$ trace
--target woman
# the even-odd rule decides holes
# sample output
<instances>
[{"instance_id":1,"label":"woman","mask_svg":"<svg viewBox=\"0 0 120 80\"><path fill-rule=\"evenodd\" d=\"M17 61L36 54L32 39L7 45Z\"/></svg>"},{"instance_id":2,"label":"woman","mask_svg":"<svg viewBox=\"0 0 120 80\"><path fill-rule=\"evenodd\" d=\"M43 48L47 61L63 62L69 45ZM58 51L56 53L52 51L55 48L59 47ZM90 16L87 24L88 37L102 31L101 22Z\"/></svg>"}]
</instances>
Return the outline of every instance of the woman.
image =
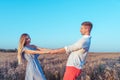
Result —
<instances>
[{"instance_id":1,"label":"woman","mask_svg":"<svg viewBox=\"0 0 120 80\"><path fill-rule=\"evenodd\" d=\"M40 53L41 54L48 53L50 52L46 49L43 49L39 48L34 45L30 45L31 39L29 35L25 33L21 35L18 48L18 56L17 54L18 60L18 64L21 64L24 58L25 60L26 58L27 62L26 73L25 80L46 80L46 79L42 70L42 68L40 64L38 59L37 59Z\"/></svg>"}]
</instances>

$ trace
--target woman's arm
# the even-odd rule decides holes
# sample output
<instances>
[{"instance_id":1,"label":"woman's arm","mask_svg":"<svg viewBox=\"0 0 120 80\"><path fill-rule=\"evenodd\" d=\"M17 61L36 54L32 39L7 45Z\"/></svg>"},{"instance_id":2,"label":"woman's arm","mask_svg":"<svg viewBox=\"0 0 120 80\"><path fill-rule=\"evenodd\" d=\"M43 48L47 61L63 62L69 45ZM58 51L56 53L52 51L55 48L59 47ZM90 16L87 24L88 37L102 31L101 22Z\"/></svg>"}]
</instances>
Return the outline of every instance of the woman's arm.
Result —
<instances>
[{"instance_id":1,"label":"woman's arm","mask_svg":"<svg viewBox=\"0 0 120 80\"><path fill-rule=\"evenodd\" d=\"M25 50L24 52L27 54L42 54L51 53L49 51L45 51L33 50Z\"/></svg>"},{"instance_id":2,"label":"woman's arm","mask_svg":"<svg viewBox=\"0 0 120 80\"><path fill-rule=\"evenodd\" d=\"M40 51L47 51L52 49L42 48L41 48L35 45L31 45L31 46Z\"/></svg>"},{"instance_id":3,"label":"woman's arm","mask_svg":"<svg viewBox=\"0 0 120 80\"><path fill-rule=\"evenodd\" d=\"M36 46L37 50L44 51L48 51L52 49L42 48L37 47Z\"/></svg>"}]
</instances>

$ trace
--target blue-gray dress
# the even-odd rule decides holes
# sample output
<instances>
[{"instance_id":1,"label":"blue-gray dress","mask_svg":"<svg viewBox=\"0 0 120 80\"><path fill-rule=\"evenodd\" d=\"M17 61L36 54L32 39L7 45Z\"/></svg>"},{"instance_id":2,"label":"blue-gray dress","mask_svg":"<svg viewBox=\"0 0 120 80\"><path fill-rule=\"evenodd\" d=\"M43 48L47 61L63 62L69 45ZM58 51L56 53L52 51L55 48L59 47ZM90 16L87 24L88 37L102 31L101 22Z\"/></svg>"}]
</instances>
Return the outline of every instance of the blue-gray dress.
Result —
<instances>
[{"instance_id":1,"label":"blue-gray dress","mask_svg":"<svg viewBox=\"0 0 120 80\"><path fill-rule=\"evenodd\" d=\"M27 61L26 73L25 80L46 80L46 79L43 72L42 68L38 59L37 59L39 55L40 54L29 54L23 53L23 56ZM37 50L35 48L25 47L24 46L23 51L27 49L28 50Z\"/></svg>"}]
</instances>

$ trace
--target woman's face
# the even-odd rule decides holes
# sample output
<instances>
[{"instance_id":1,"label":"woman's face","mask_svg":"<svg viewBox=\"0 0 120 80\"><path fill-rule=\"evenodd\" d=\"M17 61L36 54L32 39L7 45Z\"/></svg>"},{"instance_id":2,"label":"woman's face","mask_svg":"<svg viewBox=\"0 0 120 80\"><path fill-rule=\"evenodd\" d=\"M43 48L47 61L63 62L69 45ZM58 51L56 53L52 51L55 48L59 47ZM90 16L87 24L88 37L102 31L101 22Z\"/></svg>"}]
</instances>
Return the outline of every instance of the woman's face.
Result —
<instances>
[{"instance_id":1,"label":"woman's face","mask_svg":"<svg viewBox=\"0 0 120 80\"><path fill-rule=\"evenodd\" d=\"M32 39L28 36L26 36L26 42L25 40L26 45L29 44L30 44L31 40Z\"/></svg>"}]
</instances>

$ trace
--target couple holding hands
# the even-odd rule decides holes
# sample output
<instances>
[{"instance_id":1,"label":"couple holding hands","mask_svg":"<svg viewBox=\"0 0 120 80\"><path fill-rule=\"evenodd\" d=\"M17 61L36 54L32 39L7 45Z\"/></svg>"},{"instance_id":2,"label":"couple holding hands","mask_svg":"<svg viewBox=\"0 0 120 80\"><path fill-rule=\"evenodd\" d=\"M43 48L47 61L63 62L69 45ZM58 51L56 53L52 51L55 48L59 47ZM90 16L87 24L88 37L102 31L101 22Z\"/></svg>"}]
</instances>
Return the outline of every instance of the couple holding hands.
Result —
<instances>
[{"instance_id":1,"label":"couple holding hands","mask_svg":"<svg viewBox=\"0 0 120 80\"><path fill-rule=\"evenodd\" d=\"M38 59L37 59L39 55L40 54L44 54L48 53L53 54L57 54L64 53L69 54L68 61L67 59L66 69L64 75L63 80L76 80L77 77L81 74L82 68L85 62L85 60L87 56L89 50L91 39L90 33L92 29L92 25L93 26L91 22L86 21L81 24L81 28L80 31L82 35L82 38L81 38L75 43L71 45L67 46L66 46L63 48L52 50L48 49L40 48L34 45L30 45L31 39L29 35L25 33L21 35L19 42L18 48L18 52L17 56L18 60L18 64L21 64L23 60L23 59L27 60L27 64L26 71L25 80L46 80L45 76L42 69L41 64L40 64Z\"/></svg>"}]
</instances>

